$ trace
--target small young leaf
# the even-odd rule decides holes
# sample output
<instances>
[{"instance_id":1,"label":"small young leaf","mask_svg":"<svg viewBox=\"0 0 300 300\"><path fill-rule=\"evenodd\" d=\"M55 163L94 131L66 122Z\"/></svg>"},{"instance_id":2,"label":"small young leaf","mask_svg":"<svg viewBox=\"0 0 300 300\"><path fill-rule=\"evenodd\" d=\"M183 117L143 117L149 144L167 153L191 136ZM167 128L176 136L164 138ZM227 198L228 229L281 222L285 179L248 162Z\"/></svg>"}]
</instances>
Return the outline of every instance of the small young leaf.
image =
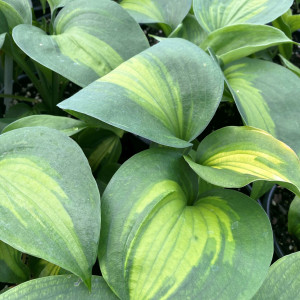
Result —
<instances>
[{"instance_id":1,"label":"small young leaf","mask_svg":"<svg viewBox=\"0 0 300 300\"><path fill-rule=\"evenodd\" d=\"M288 227L289 233L290 233L295 236L300 240L300 197L298 196L296 196L292 202L289 209L288 216Z\"/></svg>"}]
</instances>

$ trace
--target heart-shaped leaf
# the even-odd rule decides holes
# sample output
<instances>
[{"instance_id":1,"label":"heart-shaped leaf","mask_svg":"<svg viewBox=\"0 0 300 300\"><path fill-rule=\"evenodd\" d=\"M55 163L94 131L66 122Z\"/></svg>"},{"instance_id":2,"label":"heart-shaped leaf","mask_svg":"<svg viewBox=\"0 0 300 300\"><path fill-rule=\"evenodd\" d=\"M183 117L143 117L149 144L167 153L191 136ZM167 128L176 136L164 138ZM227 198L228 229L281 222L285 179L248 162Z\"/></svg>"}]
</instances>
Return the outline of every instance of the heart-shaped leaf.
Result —
<instances>
[{"instance_id":1,"label":"heart-shaped leaf","mask_svg":"<svg viewBox=\"0 0 300 300\"><path fill-rule=\"evenodd\" d=\"M258 51L277 45L285 43L294 43L282 31L271 26L248 24L242 24L238 25L234 25L216 30L210 34L207 37L200 46L203 50L209 47L213 50L215 54L221 58L224 64L226 64L230 62L247 56Z\"/></svg>"},{"instance_id":2,"label":"heart-shaped leaf","mask_svg":"<svg viewBox=\"0 0 300 300\"><path fill-rule=\"evenodd\" d=\"M148 43L144 34L138 25L127 12L116 3L112 1L84 0L75 0L67 3L64 8L60 11L54 22L54 35L48 35L42 30L36 27L28 25L19 25L13 31L13 37L17 45L29 56L36 61L81 86L85 86L102 76L108 73L124 61L147 48Z\"/></svg>"},{"instance_id":3,"label":"heart-shaped leaf","mask_svg":"<svg viewBox=\"0 0 300 300\"><path fill-rule=\"evenodd\" d=\"M193 0L193 7L196 18L202 27L209 32L211 32L215 30L229 25L240 24L267 24L286 12L290 8L293 3L293 0L213 0Z\"/></svg>"},{"instance_id":4,"label":"heart-shaped leaf","mask_svg":"<svg viewBox=\"0 0 300 300\"><path fill-rule=\"evenodd\" d=\"M20 128L27 127L46 127L55 129L60 131L64 133L69 136L71 136L79 132L84 129L89 125L81 121L66 117L47 115L33 115L27 117L21 118L5 127L2 132L3 133Z\"/></svg>"},{"instance_id":5,"label":"heart-shaped leaf","mask_svg":"<svg viewBox=\"0 0 300 300\"><path fill-rule=\"evenodd\" d=\"M70 98L57 105L70 113L77 112L91 116L114 126L136 134L161 144L173 147L183 148L192 145L188 143L201 133L212 118L221 99L223 90L223 76L218 67L206 53L195 45L182 39L165 39L165 40L130 59L101 79L96 81Z\"/></svg>"},{"instance_id":6,"label":"heart-shaped leaf","mask_svg":"<svg viewBox=\"0 0 300 300\"><path fill-rule=\"evenodd\" d=\"M299 102L300 88L299 78L294 74L285 68L273 63L256 59L245 58L230 65L224 70L224 74L227 80L238 109L242 117L247 125L256 127L267 131L290 146L300 156L300 124L299 122L300 108ZM285 84L277 84L283 82Z\"/></svg>"},{"instance_id":7,"label":"heart-shaped leaf","mask_svg":"<svg viewBox=\"0 0 300 300\"><path fill-rule=\"evenodd\" d=\"M174 1L166 0L122 0L120 4L125 8L138 23L162 23L168 26L165 33L169 33L177 27L188 13L191 7L192 0L178 0Z\"/></svg>"},{"instance_id":8,"label":"heart-shaped leaf","mask_svg":"<svg viewBox=\"0 0 300 300\"><path fill-rule=\"evenodd\" d=\"M17 250L8 245L0 240L0 282L11 283L20 283L24 281L29 280L30 274L28 267L25 265L21 259L21 253Z\"/></svg>"},{"instance_id":9,"label":"heart-shaped leaf","mask_svg":"<svg viewBox=\"0 0 300 300\"><path fill-rule=\"evenodd\" d=\"M90 293L87 289L75 275L61 275L59 276L52 276L28 281L9 290L0 296L1 300L15 300L22 299L39 300L48 298L49 299L57 299L72 300L76 299L85 300L92 300L96 299L107 300L116 300L118 299L106 284L102 277L96 276L92 276L92 289Z\"/></svg>"},{"instance_id":10,"label":"heart-shaped leaf","mask_svg":"<svg viewBox=\"0 0 300 300\"><path fill-rule=\"evenodd\" d=\"M0 240L23 252L39 257L58 265L80 276L89 287L90 285L91 271L96 258L100 228L100 201L98 189L87 161L79 146L64 134L49 128L36 127L34 128L23 128L8 132L0 136L0 230Z\"/></svg>"},{"instance_id":11,"label":"heart-shaped leaf","mask_svg":"<svg viewBox=\"0 0 300 300\"><path fill-rule=\"evenodd\" d=\"M197 150L196 163L186 156L186 160L194 171L205 180L213 184L224 187L241 187L251 182L258 180L275 181L288 188L298 194L300 194L300 164L299 159L292 149L263 130L245 126L243 127L227 127L217 130L206 137L200 144Z\"/></svg>"},{"instance_id":12,"label":"heart-shaped leaf","mask_svg":"<svg viewBox=\"0 0 300 300\"><path fill-rule=\"evenodd\" d=\"M251 300L282 299L299 299L299 295L300 275L299 271L300 265L300 251L292 254L282 257L271 266L267 277L263 284L257 293Z\"/></svg>"},{"instance_id":13,"label":"heart-shaped leaf","mask_svg":"<svg viewBox=\"0 0 300 300\"><path fill-rule=\"evenodd\" d=\"M266 276L273 252L271 228L267 216L258 204L248 197L235 191L216 189L203 194L198 198L197 176L189 167L179 153L163 149L151 149L138 154L121 166L109 183L102 198L103 219L99 252L99 258L102 274L119 299L250 299Z\"/></svg>"}]
</instances>

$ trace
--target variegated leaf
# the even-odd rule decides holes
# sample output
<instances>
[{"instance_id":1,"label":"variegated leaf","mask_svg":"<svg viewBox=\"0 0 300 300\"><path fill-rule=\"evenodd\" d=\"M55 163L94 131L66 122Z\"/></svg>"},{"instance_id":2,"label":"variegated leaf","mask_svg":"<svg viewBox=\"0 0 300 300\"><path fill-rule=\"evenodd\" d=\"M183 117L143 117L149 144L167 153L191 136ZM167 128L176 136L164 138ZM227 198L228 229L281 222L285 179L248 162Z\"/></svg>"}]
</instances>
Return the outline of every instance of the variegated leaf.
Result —
<instances>
[{"instance_id":1,"label":"variegated leaf","mask_svg":"<svg viewBox=\"0 0 300 300\"><path fill-rule=\"evenodd\" d=\"M77 144L65 135L54 129L37 127L33 128L23 128L8 132L0 136L0 222L0 240L23 252L39 257L62 267L81 277L86 285L90 286L91 273L92 267L95 262L100 230L100 199L98 189L85 156Z\"/></svg>"},{"instance_id":2,"label":"variegated leaf","mask_svg":"<svg viewBox=\"0 0 300 300\"><path fill-rule=\"evenodd\" d=\"M114 69L120 64L149 46L145 36L138 25L127 12L116 3L112 1L84 0L75 0L67 3L55 18L53 35L48 35L42 30L36 27L28 25L20 25L13 30L13 37L17 45L29 56L36 61L81 86L85 86Z\"/></svg>"},{"instance_id":3,"label":"variegated leaf","mask_svg":"<svg viewBox=\"0 0 300 300\"><path fill-rule=\"evenodd\" d=\"M266 24L272 21L287 11L293 3L293 0L193 0L193 7L196 18L202 27L209 32L211 32L215 30L229 25L240 24Z\"/></svg>"},{"instance_id":4,"label":"variegated leaf","mask_svg":"<svg viewBox=\"0 0 300 300\"><path fill-rule=\"evenodd\" d=\"M300 82L297 76L283 67L273 63L256 59L245 58L226 67L224 73L239 111L246 124L252 126L265 130L291 147L300 156L300 125L299 121L300 109L299 101L300 89Z\"/></svg>"},{"instance_id":5,"label":"variegated leaf","mask_svg":"<svg viewBox=\"0 0 300 300\"><path fill-rule=\"evenodd\" d=\"M197 197L197 177L178 152L162 149L151 149L138 154L121 166L109 183L102 198L103 219L99 252L99 258L102 274L112 289L120 299L225 299L250 299L266 276L273 252L271 230L268 218L260 206L247 196L235 191L218 189L212 190Z\"/></svg>"},{"instance_id":6,"label":"variegated leaf","mask_svg":"<svg viewBox=\"0 0 300 300\"><path fill-rule=\"evenodd\" d=\"M300 160L292 149L282 142L276 139L268 133L262 130L245 126L243 127L225 127L214 132L207 136L199 145L195 162L186 156L186 160L194 171L205 180L213 184L224 187L241 187L251 182L258 180L275 181L295 192L300 196Z\"/></svg>"},{"instance_id":7,"label":"variegated leaf","mask_svg":"<svg viewBox=\"0 0 300 300\"><path fill-rule=\"evenodd\" d=\"M249 24L242 24L238 25L227 26L223 28L216 30L209 34L207 38L204 40L200 46L203 49L211 48L217 56L221 58L224 64L237 60L264 49L274 46L288 43L292 44L293 42L280 30L270 26Z\"/></svg>"},{"instance_id":8,"label":"variegated leaf","mask_svg":"<svg viewBox=\"0 0 300 300\"><path fill-rule=\"evenodd\" d=\"M167 35L178 26L182 21L188 13L191 7L192 0L178 0L174 1L170 0L122 0L120 4L127 10L138 23L161 23L165 26L162 27Z\"/></svg>"},{"instance_id":9,"label":"variegated leaf","mask_svg":"<svg viewBox=\"0 0 300 300\"><path fill-rule=\"evenodd\" d=\"M80 113L91 116L116 127L123 129L164 145L181 148L190 146L190 142L203 131L214 114L222 97L223 87L223 76L218 67L206 53L195 45L182 39L165 39L165 40L127 61L106 76L86 87L70 98L57 105L72 114Z\"/></svg>"}]
</instances>

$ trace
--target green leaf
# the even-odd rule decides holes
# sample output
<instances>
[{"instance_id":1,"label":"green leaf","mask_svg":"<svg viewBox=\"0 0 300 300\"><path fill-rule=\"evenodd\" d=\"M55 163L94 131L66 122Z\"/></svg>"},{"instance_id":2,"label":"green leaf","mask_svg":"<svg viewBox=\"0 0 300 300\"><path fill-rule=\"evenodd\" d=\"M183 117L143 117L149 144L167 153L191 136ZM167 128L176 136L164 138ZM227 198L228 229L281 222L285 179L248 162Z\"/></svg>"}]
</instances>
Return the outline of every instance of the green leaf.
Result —
<instances>
[{"instance_id":1,"label":"green leaf","mask_svg":"<svg viewBox=\"0 0 300 300\"><path fill-rule=\"evenodd\" d=\"M222 75L218 67L206 53L195 45L182 39L167 39L137 55L123 64L101 79L96 81L70 98L57 105L71 114L78 112L91 116L109 124L167 146L182 148L190 146L190 142L203 131L214 114L222 96L223 88L223 82Z\"/></svg>"},{"instance_id":2,"label":"green leaf","mask_svg":"<svg viewBox=\"0 0 300 300\"><path fill-rule=\"evenodd\" d=\"M244 57L256 52L267 48L285 43L294 43L282 31L271 26L248 24L242 24L230 26L213 31L203 42L200 46L203 49L211 48L217 56L219 56L225 64Z\"/></svg>"},{"instance_id":3,"label":"green leaf","mask_svg":"<svg viewBox=\"0 0 300 300\"><path fill-rule=\"evenodd\" d=\"M206 38L207 34L201 27L197 21L194 15L188 14L182 22L169 36L169 38L173 38L177 37L178 38L182 38L192 42L193 43L199 46L203 41Z\"/></svg>"},{"instance_id":4,"label":"green leaf","mask_svg":"<svg viewBox=\"0 0 300 300\"><path fill-rule=\"evenodd\" d=\"M256 127L267 131L277 138L290 146L300 156L300 125L299 121L300 109L299 101L300 89L299 78L293 73L279 65L269 62L256 59L245 58L226 67L224 73L230 87L238 109L242 117L247 125Z\"/></svg>"},{"instance_id":5,"label":"green leaf","mask_svg":"<svg viewBox=\"0 0 300 300\"><path fill-rule=\"evenodd\" d=\"M20 24L31 24L32 20L32 16L30 2L29 0L0 0L0 11L4 16L6 20L8 27L10 31L16 26Z\"/></svg>"},{"instance_id":6,"label":"green leaf","mask_svg":"<svg viewBox=\"0 0 300 300\"><path fill-rule=\"evenodd\" d=\"M274 186L274 184L273 182L263 181L257 181L253 182L253 183L250 197L256 200L261 197L267 192Z\"/></svg>"},{"instance_id":7,"label":"green leaf","mask_svg":"<svg viewBox=\"0 0 300 300\"><path fill-rule=\"evenodd\" d=\"M0 282L11 283L20 283L30 279L30 274L29 270L26 265L22 262L21 257L21 253L17 250L8 245L0 240Z\"/></svg>"},{"instance_id":8,"label":"green leaf","mask_svg":"<svg viewBox=\"0 0 300 300\"><path fill-rule=\"evenodd\" d=\"M232 127L223 128L216 131L207 136L200 144L197 150L196 163L187 157L185 158L191 167L198 175L209 183L224 187L242 187L254 181L261 180L277 182L300 195L300 164L299 159L292 149L263 130L245 126L241 127Z\"/></svg>"},{"instance_id":9,"label":"green leaf","mask_svg":"<svg viewBox=\"0 0 300 300\"><path fill-rule=\"evenodd\" d=\"M299 68L292 63L281 55L279 55L280 58L283 65L298 76L299 78L300 76L300 68Z\"/></svg>"},{"instance_id":10,"label":"green leaf","mask_svg":"<svg viewBox=\"0 0 300 300\"><path fill-rule=\"evenodd\" d=\"M65 6L68 2L72 2L74 0L47 0L47 1L49 4L51 10L51 14L53 15L57 9Z\"/></svg>"},{"instance_id":11,"label":"green leaf","mask_svg":"<svg viewBox=\"0 0 300 300\"><path fill-rule=\"evenodd\" d=\"M54 35L48 35L42 30L36 27L28 25L20 25L13 30L13 37L16 43L26 54L39 63L63 76L81 86L85 86L114 69L120 64L148 47L148 43L144 34L136 22L131 18L127 12L116 3L112 1L84 0L74 0L66 4L64 8L60 11L54 22Z\"/></svg>"},{"instance_id":12,"label":"green leaf","mask_svg":"<svg viewBox=\"0 0 300 300\"><path fill-rule=\"evenodd\" d=\"M84 300L114 300L118 299L109 288L101 276L92 276L92 289L90 293L75 275L61 275L59 276L52 276L28 281L9 290L0 296L0 300L12 300L25 299L36 300L45 299L58 300L58 299L71 300L77 299Z\"/></svg>"},{"instance_id":13,"label":"green leaf","mask_svg":"<svg viewBox=\"0 0 300 300\"><path fill-rule=\"evenodd\" d=\"M293 200L290 206L288 214L288 232L295 236L300 240L300 197L298 196L299 197L296 196Z\"/></svg>"},{"instance_id":14,"label":"green leaf","mask_svg":"<svg viewBox=\"0 0 300 300\"><path fill-rule=\"evenodd\" d=\"M120 3L123 8L125 8L138 23L162 23L167 26L167 32L169 33L177 27L182 21L188 13L191 7L192 0L178 0L174 1L164 0L124 0Z\"/></svg>"},{"instance_id":15,"label":"green leaf","mask_svg":"<svg viewBox=\"0 0 300 300\"><path fill-rule=\"evenodd\" d=\"M79 132L84 129L89 125L81 121L66 117L47 115L33 115L26 117L22 118L10 124L3 129L2 133L3 133L20 128L27 127L46 127L55 129L60 131L64 133L69 136L71 136Z\"/></svg>"},{"instance_id":16,"label":"green leaf","mask_svg":"<svg viewBox=\"0 0 300 300\"><path fill-rule=\"evenodd\" d=\"M193 0L193 5L194 13L199 23L206 31L211 32L215 30L229 25L240 24L266 24L272 21L287 11L293 3L293 0Z\"/></svg>"},{"instance_id":17,"label":"green leaf","mask_svg":"<svg viewBox=\"0 0 300 300\"><path fill-rule=\"evenodd\" d=\"M90 287L91 270L96 258L100 228L100 202L98 189L87 161L79 146L64 134L49 128L36 127L34 128L23 128L8 132L0 136L0 222L0 239L18 250L44 259L62 267L81 277L86 285Z\"/></svg>"},{"instance_id":18,"label":"green leaf","mask_svg":"<svg viewBox=\"0 0 300 300\"><path fill-rule=\"evenodd\" d=\"M298 300L299 298L300 272L299 274L300 262L300 251L292 254L285 256L276 261L270 268L268 276L259 290L252 300L263 300L270 299L274 300L285 299L291 299Z\"/></svg>"},{"instance_id":19,"label":"green leaf","mask_svg":"<svg viewBox=\"0 0 300 300\"><path fill-rule=\"evenodd\" d=\"M215 189L198 197L197 176L189 167L179 153L163 149L151 149L138 154L121 166L108 185L103 196L103 219L99 252L99 258L102 274L119 299L250 299L266 276L273 252L271 228L267 216L258 204L248 197L236 191Z\"/></svg>"}]
</instances>

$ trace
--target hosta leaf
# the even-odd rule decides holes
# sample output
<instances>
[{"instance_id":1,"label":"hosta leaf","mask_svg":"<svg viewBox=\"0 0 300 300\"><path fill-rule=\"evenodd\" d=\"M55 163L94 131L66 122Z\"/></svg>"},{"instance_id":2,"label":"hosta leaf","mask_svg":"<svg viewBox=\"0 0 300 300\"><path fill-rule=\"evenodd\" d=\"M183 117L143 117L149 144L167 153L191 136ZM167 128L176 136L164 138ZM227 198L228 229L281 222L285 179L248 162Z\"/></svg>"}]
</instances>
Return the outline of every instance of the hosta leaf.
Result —
<instances>
[{"instance_id":1,"label":"hosta leaf","mask_svg":"<svg viewBox=\"0 0 300 300\"><path fill-rule=\"evenodd\" d=\"M294 73L299 77L300 77L300 68L299 68L288 60L283 57L284 56L279 55L282 63L284 66Z\"/></svg>"},{"instance_id":2,"label":"hosta leaf","mask_svg":"<svg viewBox=\"0 0 300 300\"><path fill-rule=\"evenodd\" d=\"M247 125L256 127L267 131L290 146L299 156L300 152L300 126L299 122L300 108L299 102L300 88L299 78L294 74L285 68L274 63L255 59L245 58L228 66L224 72L239 111L242 117ZM277 84L283 82L285 84Z\"/></svg>"},{"instance_id":3,"label":"hosta leaf","mask_svg":"<svg viewBox=\"0 0 300 300\"><path fill-rule=\"evenodd\" d=\"M180 24L191 8L192 0L178 0L174 1L166 0L121 0L121 6L127 10L138 23L162 23L168 26L168 31L170 32L176 28Z\"/></svg>"},{"instance_id":4,"label":"hosta leaf","mask_svg":"<svg viewBox=\"0 0 300 300\"><path fill-rule=\"evenodd\" d=\"M0 282L11 283L20 283L24 281L29 280L30 274L28 267L22 262L21 257L21 253L17 250L8 245L0 240Z\"/></svg>"},{"instance_id":5,"label":"hosta leaf","mask_svg":"<svg viewBox=\"0 0 300 300\"><path fill-rule=\"evenodd\" d=\"M11 30L16 26L20 24L31 24L32 20L32 16L30 2L29 0L0 0L0 12L2 12L6 20L9 30Z\"/></svg>"},{"instance_id":6,"label":"hosta leaf","mask_svg":"<svg viewBox=\"0 0 300 300\"><path fill-rule=\"evenodd\" d=\"M47 0L47 1L49 4L51 11L52 16L55 13L56 9L60 8L64 6L69 2L74 1L72 0Z\"/></svg>"},{"instance_id":7,"label":"hosta leaf","mask_svg":"<svg viewBox=\"0 0 300 300\"><path fill-rule=\"evenodd\" d=\"M288 216L288 229L291 234L295 236L300 240L300 197L298 196L299 197L296 196L292 202L289 209Z\"/></svg>"},{"instance_id":8,"label":"hosta leaf","mask_svg":"<svg viewBox=\"0 0 300 300\"><path fill-rule=\"evenodd\" d=\"M217 30L208 35L208 36L200 46L203 49L211 48L217 56L219 56L225 64L230 62L247 56L255 52L277 45L284 43L293 43L282 31L271 26L247 24L242 24L238 25L229 26Z\"/></svg>"},{"instance_id":9,"label":"hosta leaf","mask_svg":"<svg viewBox=\"0 0 300 300\"><path fill-rule=\"evenodd\" d=\"M196 18L202 27L209 32L211 32L215 30L229 25L240 24L265 24L272 21L287 11L293 3L293 0L193 0L193 7Z\"/></svg>"},{"instance_id":10,"label":"hosta leaf","mask_svg":"<svg viewBox=\"0 0 300 300\"><path fill-rule=\"evenodd\" d=\"M36 27L28 25L21 25L15 28L13 32L13 37L18 46L29 56L41 64L65 77L81 86L85 86L93 81L106 74L123 62L148 47L148 43L144 34L136 22L131 18L127 12L116 3L112 1L84 0L75 0L67 3L64 8L60 11L54 22L54 35L48 35L42 30Z\"/></svg>"},{"instance_id":11,"label":"hosta leaf","mask_svg":"<svg viewBox=\"0 0 300 300\"><path fill-rule=\"evenodd\" d=\"M37 126L52 128L60 131L64 133L69 136L71 136L79 132L88 126L87 124L81 121L66 117L47 115L34 115L22 118L10 124L3 129L3 133L20 128L27 127L39 127Z\"/></svg>"},{"instance_id":12,"label":"hosta leaf","mask_svg":"<svg viewBox=\"0 0 300 300\"><path fill-rule=\"evenodd\" d=\"M223 88L223 82L222 75L218 67L206 53L195 45L182 39L167 39L132 58L101 79L96 81L70 98L57 105L72 114L72 112L79 112L91 116L116 127L120 128L164 145L181 148L189 146L191 141L202 132L214 114L222 96Z\"/></svg>"},{"instance_id":13,"label":"hosta leaf","mask_svg":"<svg viewBox=\"0 0 300 300\"><path fill-rule=\"evenodd\" d=\"M194 15L188 14L184 20L182 22L169 36L169 38L174 38L176 37L185 39L192 42L197 45L199 46L204 40L206 38L207 34L201 27L197 21Z\"/></svg>"},{"instance_id":14,"label":"hosta leaf","mask_svg":"<svg viewBox=\"0 0 300 300\"><path fill-rule=\"evenodd\" d=\"M138 154L121 166L108 185L103 196L103 224L99 252L101 270L105 279L120 299L249 299L256 291L265 277L272 257L272 236L268 218L258 204L248 197L235 191L216 189L197 197L197 176L189 167L179 153L162 149L151 149Z\"/></svg>"},{"instance_id":15,"label":"hosta leaf","mask_svg":"<svg viewBox=\"0 0 300 300\"><path fill-rule=\"evenodd\" d=\"M86 159L78 145L65 135L53 129L38 127L33 128L22 128L0 135L0 207L0 240L23 252L45 259L70 271L81 277L89 287L92 267L95 261L100 229L100 203L98 189Z\"/></svg>"},{"instance_id":16,"label":"hosta leaf","mask_svg":"<svg viewBox=\"0 0 300 300\"><path fill-rule=\"evenodd\" d=\"M285 144L264 131L254 128L245 126L243 127L226 127L218 130L212 133L201 142L197 150L196 163L186 156L186 160L196 173L205 180L213 184L224 187L241 187L251 182L258 180L275 181L297 193L300 194L300 164L299 159L295 153Z\"/></svg>"},{"instance_id":17,"label":"hosta leaf","mask_svg":"<svg viewBox=\"0 0 300 300\"><path fill-rule=\"evenodd\" d=\"M261 287L257 293L252 299L254 300L258 300L275 299L273 300L295 299L295 300L299 299L299 295L300 275L299 271L300 265L300 251L292 254L285 256L276 261L270 268L268 276Z\"/></svg>"},{"instance_id":18,"label":"hosta leaf","mask_svg":"<svg viewBox=\"0 0 300 300\"><path fill-rule=\"evenodd\" d=\"M109 288L101 276L92 276L92 289L90 293L75 275L61 275L59 276L52 276L28 281L9 290L0 296L0 300L7 300L28 299L32 300L49 299L54 300L58 299L71 300L77 299L84 300L114 300L118 299Z\"/></svg>"}]
</instances>

